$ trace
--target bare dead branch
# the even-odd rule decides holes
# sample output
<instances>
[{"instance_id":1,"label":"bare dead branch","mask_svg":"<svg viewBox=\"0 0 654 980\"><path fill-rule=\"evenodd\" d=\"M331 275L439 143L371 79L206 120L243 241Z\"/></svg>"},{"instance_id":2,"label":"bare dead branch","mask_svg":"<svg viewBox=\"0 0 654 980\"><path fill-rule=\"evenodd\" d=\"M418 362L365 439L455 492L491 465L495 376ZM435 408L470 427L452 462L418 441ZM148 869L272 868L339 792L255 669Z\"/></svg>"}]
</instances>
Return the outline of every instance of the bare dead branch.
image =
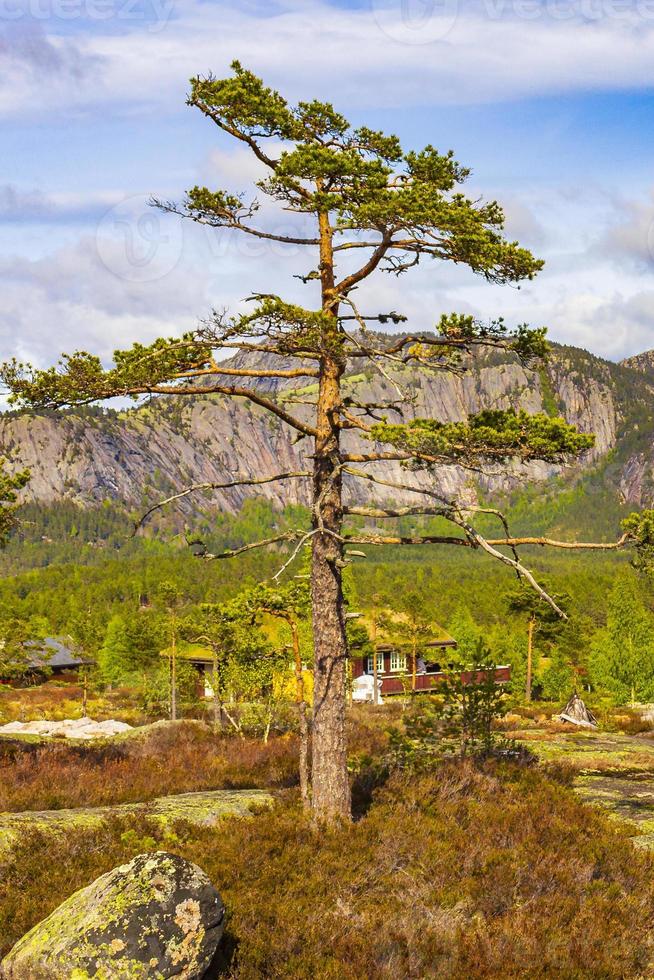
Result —
<instances>
[{"instance_id":1,"label":"bare dead branch","mask_svg":"<svg viewBox=\"0 0 654 980\"><path fill-rule=\"evenodd\" d=\"M632 539L628 534L624 534L614 542L568 542L542 537L510 537L499 539L489 539L487 543L494 546L505 546L510 547L515 546L532 545L571 550L619 550L630 544Z\"/></svg>"},{"instance_id":2,"label":"bare dead branch","mask_svg":"<svg viewBox=\"0 0 654 980\"><path fill-rule=\"evenodd\" d=\"M426 506L411 506L396 508L380 508L360 506L345 506L343 512L347 515L367 517L373 519L389 519L410 516L443 516L445 509Z\"/></svg>"},{"instance_id":3,"label":"bare dead branch","mask_svg":"<svg viewBox=\"0 0 654 980\"><path fill-rule=\"evenodd\" d=\"M291 564L304 546L320 529L315 529L305 533L300 540L289 557L272 577L274 581L278 581L283 573Z\"/></svg>"},{"instance_id":4,"label":"bare dead branch","mask_svg":"<svg viewBox=\"0 0 654 980\"><path fill-rule=\"evenodd\" d=\"M126 388L123 394L128 396L143 394L182 395L184 394L201 395L218 393L247 399L271 412L287 424L305 435L316 436L316 431L314 427L304 422L287 412L275 402L253 389L222 385L211 385L205 388L161 385L133 388ZM101 396L96 395L93 400L97 401Z\"/></svg>"},{"instance_id":5,"label":"bare dead branch","mask_svg":"<svg viewBox=\"0 0 654 980\"><path fill-rule=\"evenodd\" d=\"M450 510L454 504L446 498L440 493L429 488L423 488L412 485L384 479L367 472L355 468L347 465L343 465L343 472L347 473L360 479L395 490L415 492L432 498L438 501Z\"/></svg>"},{"instance_id":6,"label":"bare dead branch","mask_svg":"<svg viewBox=\"0 0 654 980\"><path fill-rule=\"evenodd\" d=\"M307 532L303 530L297 529L284 532L272 537L248 544L236 549L231 549L221 553L217 554L206 553L199 556L203 559L209 561L227 559L257 549L278 543L284 541L293 541L304 537Z\"/></svg>"},{"instance_id":7,"label":"bare dead branch","mask_svg":"<svg viewBox=\"0 0 654 980\"><path fill-rule=\"evenodd\" d=\"M174 375L179 380L218 375L254 378L286 378L319 377L319 372L317 368L308 367L304 368L272 370L268 369L226 368L217 363L208 368L192 370Z\"/></svg>"},{"instance_id":8,"label":"bare dead branch","mask_svg":"<svg viewBox=\"0 0 654 980\"><path fill-rule=\"evenodd\" d=\"M168 497L151 506L139 519L135 525L132 533L133 537L154 512L168 505L193 493L234 488L238 486L256 486L278 481L293 479L306 478L311 476L310 471L299 471L297 472L286 472L260 478L241 478L222 483L209 482L192 485L179 492Z\"/></svg>"},{"instance_id":9,"label":"bare dead branch","mask_svg":"<svg viewBox=\"0 0 654 980\"><path fill-rule=\"evenodd\" d=\"M347 532L344 539L347 544L394 545L409 545L440 544L455 545L470 548L474 547L467 538L457 536L435 535L355 535Z\"/></svg>"}]
</instances>

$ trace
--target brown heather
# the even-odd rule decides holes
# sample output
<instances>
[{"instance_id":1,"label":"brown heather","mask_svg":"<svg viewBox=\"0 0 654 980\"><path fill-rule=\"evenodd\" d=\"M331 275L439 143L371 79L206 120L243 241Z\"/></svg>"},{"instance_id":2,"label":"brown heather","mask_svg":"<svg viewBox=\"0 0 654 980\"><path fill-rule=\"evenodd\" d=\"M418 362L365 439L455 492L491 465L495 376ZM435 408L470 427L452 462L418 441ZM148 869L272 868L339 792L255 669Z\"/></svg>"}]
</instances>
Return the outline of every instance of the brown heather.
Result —
<instances>
[{"instance_id":1,"label":"brown heather","mask_svg":"<svg viewBox=\"0 0 654 980\"><path fill-rule=\"evenodd\" d=\"M651 924L654 912L654 858L635 849L622 831L599 813L581 804L568 788L539 770L489 763L481 769L448 763L424 777L395 776L375 793L372 805L358 822L326 830L312 829L297 803L289 799L250 820L227 820L219 830L176 825L172 833L140 819L116 819L100 830L82 829L66 842L36 831L23 840L0 877L0 943L2 951L77 888L143 850L162 847L195 861L209 873L229 906L229 922L221 959L212 975L241 980L284 978L295 980L397 980L409 978L634 978L652 975L653 953ZM245 785L247 765L261 765L261 756L243 757L241 781Z\"/></svg>"},{"instance_id":2,"label":"brown heather","mask_svg":"<svg viewBox=\"0 0 654 980\"><path fill-rule=\"evenodd\" d=\"M152 727L149 734L101 745L70 746L62 743L34 746L12 742L0 745L0 811L12 812L98 806L150 800L159 796L203 790L293 786L297 781L298 749L295 736L275 738L266 744L254 739L245 740L217 735L201 723L185 722Z\"/></svg>"}]
</instances>

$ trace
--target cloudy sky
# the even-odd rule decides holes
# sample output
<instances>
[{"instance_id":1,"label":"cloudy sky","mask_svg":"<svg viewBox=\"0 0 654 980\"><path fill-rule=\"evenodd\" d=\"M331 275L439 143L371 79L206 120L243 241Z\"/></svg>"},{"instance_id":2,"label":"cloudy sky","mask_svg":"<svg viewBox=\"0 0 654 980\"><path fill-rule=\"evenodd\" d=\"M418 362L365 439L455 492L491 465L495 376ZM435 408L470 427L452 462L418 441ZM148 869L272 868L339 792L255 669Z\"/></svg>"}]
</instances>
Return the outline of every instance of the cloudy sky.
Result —
<instances>
[{"instance_id":1,"label":"cloudy sky","mask_svg":"<svg viewBox=\"0 0 654 980\"><path fill-rule=\"evenodd\" d=\"M198 113L184 105L190 75L226 72L236 57L293 100L316 97L331 100L354 121L397 132L409 148L431 142L473 168L468 192L504 203L509 233L547 260L539 279L519 289L492 287L460 270L434 263L402 279L381 278L374 290L381 305L410 313L414 328L429 328L442 312L461 311L548 326L553 339L583 346L613 360L654 346L654 0L267 0L0 0L0 358L16 355L46 365L62 351L84 348L107 356L115 347L189 329L213 307L238 308L250 291L280 291L285 278L312 267L306 256L284 255L277 247L225 239L147 208L147 197L177 198L195 182L244 190L257 169ZM288 293L310 301L295 279ZM269 217L286 229L289 216Z\"/></svg>"}]
</instances>

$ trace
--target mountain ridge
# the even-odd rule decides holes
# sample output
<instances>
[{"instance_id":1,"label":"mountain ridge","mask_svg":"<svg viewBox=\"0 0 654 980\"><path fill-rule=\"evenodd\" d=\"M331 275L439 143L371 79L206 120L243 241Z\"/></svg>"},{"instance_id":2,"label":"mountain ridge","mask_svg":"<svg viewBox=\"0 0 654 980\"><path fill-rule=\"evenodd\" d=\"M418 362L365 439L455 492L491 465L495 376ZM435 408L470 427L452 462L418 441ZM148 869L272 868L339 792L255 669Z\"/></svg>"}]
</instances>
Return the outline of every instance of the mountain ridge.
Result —
<instances>
[{"instance_id":1,"label":"mountain ridge","mask_svg":"<svg viewBox=\"0 0 654 980\"><path fill-rule=\"evenodd\" d=\"M276 418L246 400L199 393L196 397L159 399L121 412L87 409L60 413L19 411L0 415L0 453L9 459L10 468L29 467L33 477L24 499L47 505L64 500L88 509L109 499L133 509L197 483L226 481L245 475L255 476L310 467L308 440L295 440L295 433ZM512 408L563 416L583 430L596 433L596 446L581 461L565 468L537 463L470 478L470 474L457 467L439 469L434 475L414 474L414 479L471 502L483 497L507 496L534 482L545 490L555 481L571 486L590 479L606 481L617 503L640 507L654 504L654 351L650 351L616 364L577 348L554 345L547 363L526 368L516 357L493 351L474 360L463 375L438 374L419 367L395 367L387 373L407 394L402 417L426 416L454 422L485 408ZM367 362L346 377L345 388L359 401L386 401L397 398L392 383ZM192 503L188 497L181 506L188 512L193 506L235 512L253 491L243 488L212 493ZM278 505L307 503L306 489L299 480L259 487L256 492ZM284 401L311 396L311 385L264 378L257 384L271 397ZM347 484L346 493L358 501L380 498L367 486ZM386 479L406 481L406 472L391 462L375 468ZM347 432L344 439L351 445L362 445L360 437ZM416 500L415 494L399 494L393 500ZM243 366L244 354L229 360L236 366ZM256 362L269 367L270 355Z\"/></svg>"}]
</instances>

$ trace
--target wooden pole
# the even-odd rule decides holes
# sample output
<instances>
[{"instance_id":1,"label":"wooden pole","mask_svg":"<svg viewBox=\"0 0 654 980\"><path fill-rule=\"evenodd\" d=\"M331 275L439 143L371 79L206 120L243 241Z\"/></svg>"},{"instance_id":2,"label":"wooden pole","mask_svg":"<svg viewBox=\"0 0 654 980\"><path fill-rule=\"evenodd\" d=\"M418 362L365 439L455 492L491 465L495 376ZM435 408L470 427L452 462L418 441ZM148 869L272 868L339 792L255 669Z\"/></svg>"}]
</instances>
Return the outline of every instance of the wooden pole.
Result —
<instances>
[{"instance_id":1,"label":"wooden pole","mask_svg":"<svg viewBox=\"0 0 654 980\"><path fill-rule=\"evenodd\" d=\"M215 647L213 650L212 677L213 701L213 720L215 729L222 729L222 714L219 697L218 686L218 656Z\"/></svg>"},{"instance_id":2,"label":"wooden pole","mask_svg":"<svg viewBox=\"0 0 654 980\"><path fill-rule=\"evenodd\" d=\"M82 717L85 718L87 717L87 710L88 688L88 668L84 667L82 672L83 684L82 707Z\"/></svg>"}]
</instances>

